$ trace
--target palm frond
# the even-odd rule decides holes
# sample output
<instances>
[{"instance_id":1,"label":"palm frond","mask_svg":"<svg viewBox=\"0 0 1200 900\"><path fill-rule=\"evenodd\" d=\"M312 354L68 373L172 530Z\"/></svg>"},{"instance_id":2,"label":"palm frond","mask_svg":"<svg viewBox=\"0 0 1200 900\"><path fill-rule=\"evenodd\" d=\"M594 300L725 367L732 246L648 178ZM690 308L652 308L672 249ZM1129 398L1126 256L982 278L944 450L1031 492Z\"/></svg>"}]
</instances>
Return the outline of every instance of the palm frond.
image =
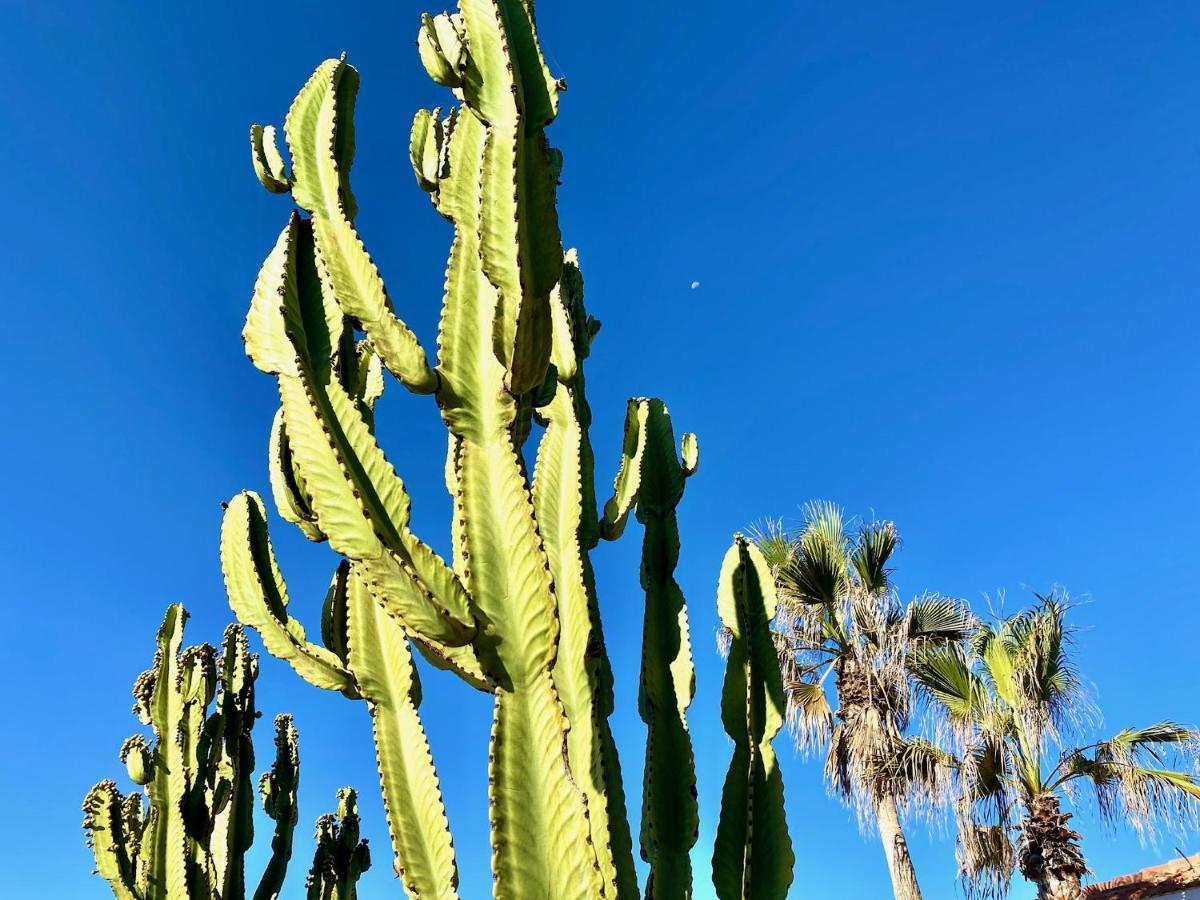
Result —
<instances>
[{"instance_id":1,"label":"palm frond","mask_svg":"<svg viewBox=\"0 0 1200 900\"><path fill-rule=\"evenodd\" d=\"M959 866L959 875L964 884L966 896L972 900L1002 900L1009 895L1011 879L1016 863L1016 852L1007 826L966 821L959 824L956 854Z\"/></svg>"},{"instance_id":2,"label":"palm frond","mask_svg":"<svg viewBox=\"0 0 1200 900\"><path fill-rule=\"evenodd\" d=\"M978 626L978 619L965 603L960 600L934 595L926 595L910 602L906 610L907 624L907 637L916 642L953 642L962 641L970 637Z\"/></svg>"},{"instance_id":3,"label":"palm frond","mask_svg":"<svg viewBox=\"0 0 1200 900\"><path fill-rule=\"evenodd\" d=\"M797 541L798 551L791 562L780 571L780 579L789 590L806 603L837 604L848 576L847 547L842 510L833 503L817 501L805 506L806 523Z\"/></svg>"},{"instance_id":4,"label":"palm frond","mask_svg":"<svg viewBox=\"0 0 1200 900\"><path fill-rule=\"evenodd\" d=\"M1197 745L1200 735L1193 729L1171 722L1161 722L1144 728L1123 730L1113 737L1097 743L1089 757L1087 748L1066 753L1058 769L1063 773L1058 782L1068 787L1073 779L1084 779L1093 787L1100 817L1107 823L1128 822L1143 836L1152 835L1160 825L1174 831L1200 822L1200 780L1197 776Z\"/></svg>"},{"instance_id":5,"label":"palm frond","mask_svg":"<svg viewBox=\"0 0 1200 900\"><path fill-rule=\"evenodd\" d=\"M786 703L786 720L794 736L797 748L805 753L828 742L834 723L834 715L823 682L810 680L784 680Z\"/></svg>"},{"instance_id":6,"label":"palm frond","mask_svg":"<svg viewBox=\"0 0 1200 900\"><path fill-rule=\"evenodd\" d=\"M1029 700L1044 705L1055 722L1078 700L1082 685L1069 655L1072 633L1065 623L1065 616L1069 606L1069 598L1059 590L1047 594L1035 594L1039 604L1026 614L1014 618L1010 629L1014 645L1019 648L1018 655L1022 687Z\"/></svg>"},{"instance_id":7,"label":"palm frond","mask_svg":"<svg viewBox=\"0 0 1200 900\"><path fill-rule=\"evenodd\" d=\"M920 649L909 658L909 668L919 688L933 700L944 708L952 720L958 723L969 723L978 713L986 701L986 688L977 673L973 671L969 659L964 651L956 645L945 645Z\"/></svg>"},{"instance_id":8,"label":"palm frond","mask_svg":"<svg viewBox=\"0 0 1200 900\"><path fill-rule=\"evenodd\" d=\"M960 763L954 754L923 738L901 738L895 745L891 753L875 759L871 776L874 792L878 795L891 795L903 810L913 810L927 816L950 805L954 795L954 777Z\"/></svg>"},{"instance_id":9,"label":"palm frond","mask_svg":"<svg viewBox=\"0 0 1200 900\"><path fill-rule=\"evenodd\" d=\"M790 563L794 557L797 550L781 519L768 519L748 527L747 532L751 540L762 554L772 573L778 573Z\"/></svg>"},{"instance_id":10,"label":"palm frond","mask_svg":"<svg viewBox=\"0 0 1200 900\"><path fill-rule=\"evenodd\" d=\"M1017 669L1018 665L1018 655L1022 648L1013 644L1009 627L1001 626L998 630L989 630L980 637L979 655L983 663L983 670L992 691L1008 708L1016 709L1024 705L1019 690Z\"/></svg>"},{"instance_id":11,"label":"palm frond","mask_svg":"<svg viewBox=\"0 0 1200 900\"><path fill-rule=\"evenodd\" d=\"M888 563L899 542L899 534L892 522L876 522L863 526L860 530L851 554L851 561L863 589L869 593L881 593L889 590L891 570Z\"/></svg>"},{"instance_id":12,"label":"palm frond","mask_svg":"<svg viewBox=\"0 0 1200 900\"><path fill-rule=\"evenodd\" d=\"M1175 745L1184 745L1196 740L1197 734L1195 730L1171 721L1163 721L1141 728L1123 730L1107 741L1100 743L1103 748L1118 746L1154 750L1160 746Z\"/></svg>"}]
</instances>

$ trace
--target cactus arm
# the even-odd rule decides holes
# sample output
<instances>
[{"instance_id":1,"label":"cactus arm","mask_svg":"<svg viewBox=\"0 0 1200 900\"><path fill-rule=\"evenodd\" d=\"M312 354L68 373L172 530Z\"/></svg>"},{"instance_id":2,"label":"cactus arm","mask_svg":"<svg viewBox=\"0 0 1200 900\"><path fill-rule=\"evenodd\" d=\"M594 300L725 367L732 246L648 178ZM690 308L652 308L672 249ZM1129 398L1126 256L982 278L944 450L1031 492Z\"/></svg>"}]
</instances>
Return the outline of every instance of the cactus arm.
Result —
<instances>
[{"instance_id":1,"label":"cactus arm","mask_svg":"<svg viewBox=\"0 0 1200 900\"><path fill-rule=\"evenodd\" d=\"M491 654L498 684L489 759L495 896L501 900L541 896L592 900L601 894L582 799L572 781L562 754L568 726L551 673L557 628L553 594L534 523L529 496L512 443L504 433L482 444L464 438L460 451L462 507L466 524L470 586L483 620L490 622L498 639L494 650L485 646L480 655Z\"/></svg>"},{"instance_id":2,"label":"cactus arm","mask_svg":"<svg viewBox=\"0 0 1200 900\"><path fill-rule=\"evenodd\" d=\"M188 842L183 815L183 800L188 787L181 738L185 703L178 688L182 679L179 658L186 612L177 604L169 607L157 637L158 646L154 668L135 683L135 696L145 723L152 725L155 734L153 778L148 789L151 800L151 809L143 851L147 856L147 893L165 900L188 900L187 863Z\"/></svg>"},{"instance_id":3,"label":"cactus arm","mask_svg":"<svg viewBox=\"0 0 1200 900\"><path fill-rule=\"evenodd\" d=\"M347 581L348 661L371 712L379 771L397 871L410 897L443 900L457 897L458 873L449 825L432 756L417 709L420 700L419 685L405 634L382 610L359 579L343 563L342 572Z\"/></svg>"},{"instance_id":4,"label":"cactus arm","mask_svg":"<svg viewBox=\"0 0 1200 900\"><path fill-rule=\"evenodd\" d=\"M632 398L628 403L623 433L621 460L614 482L613 496L606 502L600 526L601 536L607 540L615 540L623 533L629 513L637 499L642 473L643 457L645 452L646 418L649 413L649 405Z\"/></svg>"},{"instance_id":5,"label":"cactus arm","mask_svg":"<svg viewBox=\"0 0 1200 900\"><path fill-rule=\"evenodd\" d=\"M88 843L93 852L97 873L108 882L117 900L141 900L135 884L135 862L129 851L129 837L126 831L122 805L124 801L114 782L107 779L94 786L85 797L83 808L85 816L83 825L87 834Z\"/></svg>"},{"instance_id":6,"label":"cactus arm","mask_svg":"<svg viewBox=\"0 0 1200 900\"><path fill-rule=\"evenodd\" d=\"M769 567L756 546L738 534L723 563L718 594L719 617L731 636L722 701L722 721L735 746L723 791L721 811L713 857L713 880L719 900L783 900L791 883L794 860L785 817L782 777L771 743L782 726L785 703L780 673L769 628L777 606Z\"/></svg>"},{"instance_id":7,"label":"cactus arm","mask_svg":"<svg viewBox=\"0 0 1200 900\"><path fill-rule=\"evenodd\" d=\"M232 608L240 623L257 631L268 653L286 661L306 680L320 688L340 691L352 697L357 695L353 677L334 653L307 640L303 626L287 614L288 598L286 585L278 568L267 531L262 500L252 492L242 492L230 501L223 517L221 540L221 559L227 593Z\"/></svg>"},{"instance_id":8,"label":"cactus arm","mask_svg":"<svg viewBox=\"0 0 1200 900\"><path fill-rule=\"evenodd\" d=\"M551 350L549 296L561 273L562 254L555 202L556 175L543 129L555 116L557 88L546 69L536 41L531 5L515 0L463 0L461 8L469 45L462 89L465 105L487 125L480 186L480 254L483 271L499 295L493 334L493 350L507 369L506 383L513 394L522 394L542 383Z\"/></svg>"},{"instance_id":9,"label":"cactus arm","mask_svg":"<svg viewBox=\"0 0 1200 900\"><path fill-rule=\"evenodd\" d=\"M439 117L439 109L429 110L421 109L415 114L410 133L410 159L419 185L423 190L431 191L435 189L442 170L441 149L445 139L444 126Z\"/></svg>"},{"instance_id":10,"label":"cactus arm","mask_svg":"<svg viewBox=\"0 0 1200 900\"><path fill-rule=\"evenodd\" d=\"M293 216L263 268L244 332L248 354L259 368L276 375L290 448L319 527L335 549L360 565L375 596L417 636L454 647L468 642L474 630L465 589L449 567L408 530L409 500L403 485L379 447L355 400L348 394L327 363L327 348L334 344L328 333L309 225Z\"/></svg>"},{"instance_id":11,"label":"cactus arm","mask_svg":"<svg viewBox=\"0 0 1200 900\"><path fill-rule=\"evenodd\" d=\"M309 540L316 542L325 541L326 537L317 524L316 518L304 494L304 490L299 482L288 440L281 410L277 410L272 425L269 443L269 475L273 498L277 509L282 518L298 527Z\"/></svg>"},{"instance_id":12,"label":"cactus arm","mask_svg":"<svg viewBox=\"0 0 1200 900\"><path fill-rule=\"evenodd\" d=\"M187 833L188 887L189 897L210 895L219 891L212 849L214 841L214 798L210 786L217 781L213 735L225 724L219 713L209 720L208 707L214 696L216 684L215 649L208 643L186 648L180 656L180 682L176 687L183 700L183 717L178 739L182 749L182 768L185 786L182 804L185 827ZM222 836L216 835L215 842L219 843Z\"/></svg>"},{"instance_id":13,"label":"cactus arm","mask_svg":"<svg viewBox=\"0 0 1200 900\"><path fill-rule=\"evenodd\" d=\"M252 161L256 175L264 187L271 193L287 193L290 188L285 166L277 146L274 126L252 125L250 131Z\"/></svg>"},{"instance_id":14,"label":"cactus arm","mask_svg":"<svg viewBox=\"0 0 1200 900\"><path fill-rule=\"evenodd\" d=\"M348 787L338 791L339 800L337 813L324 815L317 820L316 833L317 845L307 884L307 897L311 900L355 900L357 883L361 875L370 868L371 862L367 842L359 839L360 831L355 792Z\"/></svg>"},{"instance_id":15,"label":"cactus arm","mask_svg":"<svg viewBox=\"0 0 1200 900\"><path fill-rule=\"evenodd\" d=\"M456 550L481 628L475 642L483 668L497 684L489 765L495 896L501 900L541 897L593 899L604 891L591 847L583 796L575 786L563 755L569 726L551 673L557 641L556 601L523 463L516 445L517 397L545 377L550 347L548 327L543 339L531 331L529 343L518 329L509 345L504 325L519 322L524 295L509 292L505 309L495 281L511 286L501 275L520 253L507 222L485 213L484 193L499 197L503 186L484 184L490 180L514 186L524 177L518 169L498 170L496 154L484 160L492 123L480 98L494 86L502 94L512 82L506 67L516 64L501 45L495 7L463 7L469 53L464 69L475 84L461 88L465 106L443 122L443 166L433 193L434 206L456 227L446 272L445 301L439 331L439 409L453 437L448 482L454 487L457 515ZM497 0L503 15L529 15L515 0ZM535 285L539 276L522 270L521 285ZM484 260L484 243L503 255ZM561 266L561 248L554 247L555 265Z\"/></svg>"},{"instance_id":16,"label":"cactus arm","mask_svg":"<svg viewBox=\"0 0 1200 900\"><path fill-rule=\"evenodd\" d=\"M613 710L611 676L600 623L589 553L598 540L593 481L593 456L588 437L591 415L584 392L581 359L587 354L589 338L582 303L582 285L573 251L566 255L563 278L551 299L555 318L553 360L559 384L552 399L538 410L546 429L539 445L533 491L536 515L555 585L560 626L559 645L553 675L571 728L567 738L567 753L573 778L587 800L591 834L607 895L620 898L638 896L619 761L608 720Z\"/></svg>"},{"instance_id":17,"label":"cactus arm","mask_svg":"<svg viewBox=\"0 0 1200 900\"><path fill-rule=\"evenodd\" d=\"M355 206L349 185L349 171L353 158L353 107L358 81L357 72L343 60L326 60L301 90L287 116L285 130L293 158L292 195L298 205L311 213L320 262L331 282L341 311L357 320L370 336L386 367L410 390L429 394L437 388L437 378L413 332L395 314L381 277L353 225Z\"/></svg>"},{"instance_id":18,"label":"cactus arm","mask_svg":"<svg viewBox=\"0 0 1200 900\"><path fill-rule=\"evenodd\" d=\"M292 853L294 831L298 816L297 805L297 793L299 777L299 759L297 734L290 716L280 714L275 721L275 741L276 753L273 765L260 779L259 788L265 810L275 824L271 845L271 854L254 894L254 900L275 900L281 892L285 875Z\"/></svg>"},{"instance_id":19,"label":"cactus arm","mask_svg":"<svg viewBox=\"0 0 1200 900\"><path fill-rule=\"evenodd\" d=\"M679 558L679 538L676 514L689 470L677 453L671 420L664 404L655 398L630 401L621 467L601 527L609 536L620 531L632 503L644 528L640 577L646 599L638 712L647 726L640 853L651 866L645 893L654 899L691 897L690 851L697 837L698 823L694 758L685 715L694 694L694 673L685 600L673 574ZM695 438L685 436L684 446L695 448Z\"/></svg>"},{"instance_id":20,"label":"cactus arm","mask_svg":"<svg viewBox=\"0 0 1200 900\"><path fill-rule=\"evenodd\" d=\"M213 884L219 886L220 897L242 897L245 890L244 857L253 842L254 791L251 777L255 764L251 732L258 715L254 705L254 685L258 672L257 658L250 653L246 634L240 626L231 626L226 630L220 655L220 672L215 714L209 719L208 728L212 743L207 752L212 758L207 787L209 807L213 821L212 834L209 842L213 873Z\"/></svg>"}]
</instances>

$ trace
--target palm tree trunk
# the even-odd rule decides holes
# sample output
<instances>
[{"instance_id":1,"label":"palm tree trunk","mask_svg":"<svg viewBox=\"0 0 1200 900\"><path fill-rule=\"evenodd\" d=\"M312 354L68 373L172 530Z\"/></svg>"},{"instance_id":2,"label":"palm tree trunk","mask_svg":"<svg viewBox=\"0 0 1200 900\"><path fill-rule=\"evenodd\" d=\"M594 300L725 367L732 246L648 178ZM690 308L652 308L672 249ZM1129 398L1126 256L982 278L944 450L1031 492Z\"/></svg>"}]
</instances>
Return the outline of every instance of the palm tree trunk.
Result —
<instances>
[{"instance_id":1,"label":"palm tree trunk","mask_svg":"<svg viewBox=\"0 0 1200 900\"><path fill-rule=\"evenodd\" d=\"M1079 876L1070 876L1066 878L1049 877L1037 885L1038 891L1038 900L1084 900L1085 896Z\"/></svg>"},{"instance_id":2,"label":"palm tree trunk","mask_svg":"<svg viewBox=\"0 0 1200 900\"><path fill-rule=\"evenodd\" d=\"M891 795L885 795L877 802L875 811L878 830L883 847L892 883L895 900L921 900L922 896L903 830L899 820L895 798Z\"/></svg>"},{"instance_id":3,"label":"palm tree trunk","mask_svg":"<svg viewBox=\"0 0 1200 900\"><path fill-rule=\"evenodd\" d=\"M1021 826L1021 836L1018 847L1018 865L1023 876L1038 887L1038 900L1083 900L1084 896L1080 881L1088 869L1079 845L1080 835L1068 826L1071 814L1061 812L1057 796L1045 795L1037 798L1028 804L1026 817Z\"/></svg>"}]
</instances>

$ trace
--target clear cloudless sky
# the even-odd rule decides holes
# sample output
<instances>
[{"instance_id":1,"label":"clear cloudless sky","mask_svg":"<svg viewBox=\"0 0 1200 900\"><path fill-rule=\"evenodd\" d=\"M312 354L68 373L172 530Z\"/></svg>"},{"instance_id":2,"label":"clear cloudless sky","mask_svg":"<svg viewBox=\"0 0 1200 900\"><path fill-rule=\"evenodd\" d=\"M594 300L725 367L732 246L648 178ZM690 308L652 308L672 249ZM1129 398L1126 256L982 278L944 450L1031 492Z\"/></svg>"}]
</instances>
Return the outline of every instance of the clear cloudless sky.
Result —
<instances>
[{"instance_id":1,"label":"clear cloudless sky","mask_svg":"<svg viewBox=\"0 0 1200 900\"><path fill-rule=\"evenodd\" d=\"M636 3L540 2L541 33L552 69L570 82L550 139L566 153L560 206L566 241L580 248L590 309L605 323L589 364L600 482L611 478L626 396L666 397L678 428L698 432L703 463L683 502L680 580L690 601L699 687L691 712L704 823L695 854L697 897L709 897L708 864L728 746L717 713L722 666L714 648L716 572L732 532L771 514L795 520L804 501L821 497L896 521L904 539L896 576L906 595L935 590L980 604L1005 592L1010 611L1057 582L1088 601L1076 611L1079 657L1112 729L1170 717L1196 722L1197 613L1197 293L1200 288L1200 10L1186 3ZM256 185L246 143L250 122L280 123L295 92L320 60L346 50L362 74L355 181L361 229L403 315L432 349L449 230L414 183L406 151L412 112L448 100L424 75L412 43L422 3L135 4L0 0L0 170L5 173L0 238L4 312L3 589L0 896L102 898L80 830L79 800L94 781L121 774L116 749L135 728L128 689L152 656L153 634L167 602L188 605L190 639L216 641L228 619L216 553L221 501L245 486L266 492L265 442L275 403L272 384L243 357L239 334L255 275L290 207ZM263 712L294 711L302 742L301 821L288 897L301 897L313 823L343 783L358 786L377 865L363 880L363 900L396 896L365 708L302 684L281 662L263 658L258 701ZM795 897L876 900L888 892L881 849L822 788L819 763L798 760L781 737L790 825L797 853ZM424 713L450 810L466 899L487 896L486 700L449 676L427 675ZM644 732L635 704L641 617L636 527L595 554L620 706L614 721L636 810ZM444 433L432 402L389 386L380 438L413 492L416 530L444 550L449 507L442 482ZM1078 820L1096 877L1110 877L1200 847L1195 836L1143 848L1129 832L1105 833L1085 807ZM296 611L314 628L332 556L274 525ZM912 833L928 900L957 898L951 835ZM270 832L261 824L252 869L260 867ZM269 719L263 719L259 757L270 758Z\"/></svg>"}]
</instances>

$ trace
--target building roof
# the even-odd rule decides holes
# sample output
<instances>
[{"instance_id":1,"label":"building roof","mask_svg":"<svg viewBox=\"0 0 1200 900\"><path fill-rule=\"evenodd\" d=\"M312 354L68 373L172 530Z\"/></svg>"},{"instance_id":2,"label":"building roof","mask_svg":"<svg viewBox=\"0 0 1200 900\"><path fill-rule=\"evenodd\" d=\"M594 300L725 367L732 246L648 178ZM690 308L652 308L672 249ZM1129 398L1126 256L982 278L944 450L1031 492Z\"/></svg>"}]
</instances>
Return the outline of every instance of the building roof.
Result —
<instances>
[{"instance_id":1,"label":"building roof","mask_svg":"<svg viewBox=\"0 0 1200 900\"><path fill-rule=\"evenodd\" d=\"M1090 900L1144 900L1162 896L1185 889L1200 886L1200 852L1190 857L1177 859L1103 882L1087 886L1083 894Z\"/></svg>"}]
</instances>

